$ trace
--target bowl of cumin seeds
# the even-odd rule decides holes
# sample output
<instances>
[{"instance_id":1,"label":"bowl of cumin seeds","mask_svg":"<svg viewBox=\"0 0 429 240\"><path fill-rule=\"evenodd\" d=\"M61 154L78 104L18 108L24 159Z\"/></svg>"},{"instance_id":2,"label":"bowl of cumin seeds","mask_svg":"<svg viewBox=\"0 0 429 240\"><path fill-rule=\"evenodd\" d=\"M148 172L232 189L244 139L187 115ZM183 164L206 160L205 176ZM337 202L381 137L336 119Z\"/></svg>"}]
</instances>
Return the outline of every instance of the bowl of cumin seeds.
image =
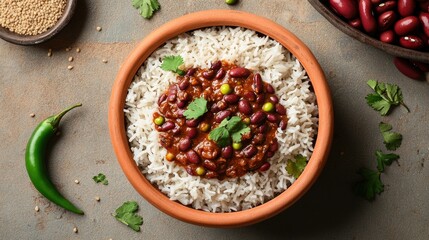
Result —
<instances>
[{"instance_id":1,"label":"bowl of cumin seeds","mask_svg":"<svg viewBox=\"0 0 429 240\"><path fill-rule=\"evenodd\" d=\"M69 22L74 12L77 1L75 0L0 0L0 38L1 38L9 42L21 45L35 45L46 41L51 38L63 29Z\"/></svg>"}]
</instances>

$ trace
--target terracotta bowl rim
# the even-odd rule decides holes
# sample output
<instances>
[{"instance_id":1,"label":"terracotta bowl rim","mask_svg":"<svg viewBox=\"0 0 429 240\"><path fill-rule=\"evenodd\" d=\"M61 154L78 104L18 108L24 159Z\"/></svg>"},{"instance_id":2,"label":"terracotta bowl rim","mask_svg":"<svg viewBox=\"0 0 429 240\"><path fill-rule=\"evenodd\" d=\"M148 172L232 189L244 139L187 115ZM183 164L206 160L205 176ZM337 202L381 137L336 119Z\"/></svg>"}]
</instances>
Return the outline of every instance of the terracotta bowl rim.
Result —
<instances>
[{"instance_id":1,"label":"terracotta bowl rim","mask_svg":"<svg viewBox=\"0 0 429 240\"><path fill-rule=\"evenodd\" d=\"M323 169L329 153L333 132L333 113L332 102L329 88L322 69L310 50L293 34L281 26L268 19L246 12L231 10L207 10L186 15L173 20L156 29L137 45L125 61L122 66L113 85L109 108L109 128L113 147L119 162L126 176L135 189L150 203L165 213L180 220L194 224L213 227L235 227L249 225L264 220L277 214L290 206L302 196L313 184ZM230 213L212 213L194 209L171 200L148 182L136 165L129 147L125 127L123 109L128 88L135 74L147 57L161 45L168 40L182 33L201 28L214 26L236 26L251 29L266 35L279 42L298 58L305 69L313 85L319 107L319 127L314 151L307 166L301 176L285 191L273 199L261 205L248 210Z\"/></svg>"},{"instance_id":2,"label":"terracotta bowl rim","mask_svg":"<svg viewBox=\"0 0 429 240\"><path fill-rule=\"evenodd\" d=\"M11 43L22 45L34 45L42 43L48 40L54 36L62 30L70 21L75 11L77 3L77 0L67 0L67 2L62 16L58 19L57 23L45 32L37 35L21 35L10 31L4 27L0 26L0 38Z\"/></svg>"}]
</instances>

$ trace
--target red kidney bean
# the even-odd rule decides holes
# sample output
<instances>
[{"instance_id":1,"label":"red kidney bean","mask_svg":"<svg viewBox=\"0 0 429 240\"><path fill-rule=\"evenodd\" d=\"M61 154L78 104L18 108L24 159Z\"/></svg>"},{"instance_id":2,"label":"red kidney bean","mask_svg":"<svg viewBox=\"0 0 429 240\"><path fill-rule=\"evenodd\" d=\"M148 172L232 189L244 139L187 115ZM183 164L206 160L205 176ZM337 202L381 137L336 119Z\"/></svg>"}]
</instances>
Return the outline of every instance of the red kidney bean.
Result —
<instances>
[{"instance_id":1,"label":"red kidney bean","mask_svg":"<svg viewBox=\"0 0 429 240\"><path fill-rule=\"evenodd\" d=\"M283 105L279 104L278 105L277 103L275 108L277 113L281 115L286 115L286 109Z\"/></svg>"},{"instance_id":2,"label":"red kidney bean","mask_svg":"<svg viewBox=\"0 0 429 240\"><path fill-rule=\"evenodd\" d=\"M168 96L168 101L171 102L175 102L176 100L176 95L171 94L169 95Z\"/></svg>"},{"instance_id":3,"label":"red kidney bean","mask_svg":"<svg viewBox=\"0 0 429 240\"><path fill-rule=\"evenodd\" d=\"M287 127L287 121L283 119L283 120L280 121L279 126L281 130L285 130Z\"/></svg>"},{"instance_id":4,"label":"red kidney bean","mask_svg":"<svg viewBox=\"0 0 429 240\"><path fill-rule=\"evenodd\" d=\"M205 175L205 177L210 179L215 178L219 175L215 172L213 171L207 171Z\"/></svg>"},{"instance_id":5,"label":"red kidney bean","mask_svg":"<svg viewBox=\"0 0 429 240\"><path fill-rule=\"evenodd\" d=\"M260 104L261 104L265 102L265 95L263 94L258 94L257 99L256 97L256 102Z\"/></svg>"},{"instance_id":6,"label":"red kidney bean","mask_svg":"<svg viewBox=\"0 0 429 240\"><path fill-rule=\"evenodd\" d=\"M382 13L390 10L394 10L395 9L397 4L396 1L387 1L382 3L381 3L376 6L375 8L375 12L378 14L382 14Z\"/></svg>"},{"instance_id":7,"label":"red kidney bean","mask_svg":"<svg viewBox=\"0 0 429 240\"><path fill-rule=\"evenodd\" d=\"M271 84L266 84L266 88L265 88L267 93L273 94L274 92L275 94L275 90Z\"/></svg>"},{"instance_id":8,"label":"red kidney bean","mask_svg":"<svg viewBox=\"0 0 429 240\"><path fill-rule=\"evenodd\" d=\"M244 94L244 96L247 100L252 102L256 100L256 96L254 92L248 91L247 90Z\"/></svg>"},{"instance_id":9,"label":"red kidney bean","mask_svg":"<svg viewBox=\"0 0 429 240\"><path fill-rule=\"evenodd\" d=\"M176 111L177 117L183 117L183 112L184 114L185 109L179 109Z\"/></svg>"},{"instance_id":10,"label":"red kidney bean","mask_svg":"<svg viewBox=\"0 0 429 240\"><path fill-rule=\"evenodd\" d=\"M193 176L197 175L194 168L193 169L192 165L186 165L185 170L186 170L188 174Z\"/></svg>"},{"instance_id":11,"label":"red kidney bean","mask_svg":"<svg viewBox=\"0 0 429 240\"><path fill-rule=\"evenodd\" d=\"M215 116L215 121L218 123L222 122L222 120L223 120L231 115L231 111L227 110L223 110L225 111L218 112Z\"/></svg>"},{"instance_id":12,"label":"red kidney bean","mask_svg":"<svg viewBox=\"0 0 429 240\"><path fill-rule=\"evenodd\" d=\"M275 104L277 104L279 101L278 97L274 95L269 97L269 101Z\"/></svg>"},{"instance_id":13,"label":"red kidney bean","mask_svg":"<svg viewBox=\"0 0 429 240\"><path fill-rule=\"evenodd\" d=\"M378 18L378 27L380 31L384 31L391 27L395 22L396 20L396 13L393 11L389 11L382 13Z\"/></svg>"},{"instance_id":14,"label":"red kidney bean","mask_svg":"<svg viewBox=\"0 0 429 240\"><path fill-rule=\"evenodd\" d=\"M243 113L241 114L250 115L252 112L252 108L250 102L245 99L241 99L243 100L240 100L238 104L238 108L239 112Z\"/></svg>"},{"instance_id":15,"label":"red kidney bean","mask_svg":"<svg viewBox=\"0 0 429 240\"><path fill-rule=\"evenodd\" d=\"M379 37L380 41L387 43L388 43L392 44L395 40L395 34L393 30L389 30L382 32Z\"/></svg>"},{"instance_id":16,"label":"red kidney bean","mask_svg":"<svg viewBox=\"0 0 429 240\"><path fill-rule=\"evenodd\" d=\"M220 110L224 110L228 107L227 103L223 101L219 101L217 104L217 106Z\"/></svg>"},{"instance_id":17,"label":"red kidney bean","mask_svg":"<svg viewBox=\"0 0 429 240\"><path fill-rule=\"evenodd\" d=\"M196 68L190 68L188 71L187 69L186 76L193 76L195 74L196 70Z\"/></svg>"},{"instance_id":18,"label":"red kidney bean","mask_svg":"<svg viewBox=\"0 0 429 240\"><path fill-rule=\"evenodd\" d=\"M250 75L250 71L247 69L243 67L238 67L234 68L229 71L229 75L232 77L237 78L245 78L249 76Z\"/></svg>"},{"instance_id":19,"label":"red kidney bean","mask_svg":"<svg viewBox=\"0 0 429 240\"><path fill-rule=\"evenodd\" d=\"M212 62L210 69L214 71L214 72L218 71L221 67L222 66L222 62L221 61L217 61L213 63Z\"/></svg>"},{"instance_id":20,"label":"red kidney bean","mask_svg":"<svg viewBox=\"0 0 429 240\"><path fill-rule=\"evenodd\" d=\"M254 145L250 144L249 145L245 147L242 151L243 155L247 158L251 158L256 155L258 150L257 149Z\"/></svg>"},{"instance_id":21,"label":"red kidney bean","mask_svg":"<svg viewBox=\"0 0 429 240\"><path fill-rule=\"evenodd\" d=\"M196 164L200 162L200 158L198 154L193 150L189 150L191 151L186 152L186 155L189 162L194 163Z\"/></svg>"},{"instance_id":22,"label":"red kidney bean","mask_svg":"<svg viewBox=\"0 0 429 240\"><path fill-rule=\"evenodd\" d=\"M186 107L186 101L180 101L180 99L177 103L178 108L182 109Z\"/></svg>"},{"instance_id":23,"label":"red kidney bean","mask_svg":"<svg viewBox=\"0 0 429 240\"><path fill-rule=\"evenodd\" d=\"M185 78L184 80L179 83L179 89L181 90L185 90L190 84L189 80Z\"/></svg>"},{"instance_id":24,"label":"red kidney bean","mask_svg":"<svg viewBox=\"0 0 429 240\"><path fill-rule=\"evenodd\" d=\"M205 161L204 159L203 166L207 169L213 171L215 171L217 167L215 163L207 159Z\"/></svg>"},{"instance_id":25,"label":"red kidney bean","mask_svg":"<svg viewBox=\"0 0 429 240\"><path fill-rule=\"evenodd\" d=\"M394 60L394 64L399 71L406 76L413 79L417 80L421 80L423 79L424 73L410 62L409 60L403 58L395 57Z\"/></svg>"},{"instance_id":26,"label":"red kidney bean","mask_svg":"<svg viewBox=\"0 0 429 240\"><path fill-rule=\"evenodd\" d=\"M184 152L185 151L186 151L191 147L191 143L192 144L190 139L188 138L184 138L180 140L179 143L179 149Z\"/></svg>"},{"instance_id":27,"label":"red kidney bean","mask_svg":"<svg viewBox=\"0 0 429 240\"><path fill-rule=\"evenodd\" d=\"M197 136L198 132L196 128L187 128L186 131L186 136L191 139L195 138Z\"/></svg>"},{"instance_id":28,"label":"red kidney bean","mask_svg":"<svg viewBox=\"0 0 429 240\"><path fill-rule=\"evenodd\" d=\"M267 116L267 120L272 123L276 123L280 120L279 119L277 115L272 113L268 113Z\"/></svg>"},{"instance_id":29,"label":"red kidney bean","mask_svg":"<svg viewBox=\"0 0 429 240\"><path fill-rule=\"evenodd\" d=\"M240 96L239 96L235 94L229 94L224 96L224 101L230 104L232 104L236 103L240 100Z\"/></svg>"},{"instance_id":30,"label":"red kidney bean","mask_svg":"<svg viewBox=\"0 0 429 240\"><path fill-rule=\"evenodd\" d=\"M262 172L266 171L270 168L271 164L267 162L263 164L259 169L260 172ZM268 156L268 153L267 154Z\"/></svg>"},{"instance_id":31,"label":"red kidney bean","mask_svg":"<svg viewBox=\"0 0 429 240\"><path fill-rule=\"evenodd\" d=\"M398 6L398 10L399 14L403 17L411 16L415 10L416 4L414 0L398 0L397 2Z\"/></svg>"},{"instance_id":32,"label":"red kidney bean","mask_svg":"<svg viewBox=\"0 0 429 240\"><path fill-rule=\"evenodd\" d=\"M270 151L267 151L266 153L266 157L269 158L273 157L275 153Z\"/></svg>"},{"instance_id":33,"label":"red kidney bean","mask_svg":"<svg viewBox=\"0 0 429 240\"><path fill-rule=\"evenodd\" d=\"M224 69L221 69L216 73L215 78L216 79L218 80L223 78L224 77L226 73Z\"/></svg>"},{"instance_id":34,"label":"red kidney bean","mask_svg":"<svg viewBox=\"0 0 429 240\"><path fill-rule=\"evenodd\" d=\"M331 7L336 10L336 12L342 16L347 19L352 19L356 17L358 13L356 3L354 0L330 0L329 2Z\"/></svg>"},{"instance_id":35,"label":"red kidney bean","mask_svg":"<svg viewBox=\"0 0 429 240\"><path fill-rule=\"evenodd\" d=\"M419 19L423 29L423 32L427 35L425 36L429 37L429 13L421 12L420 11L419 18Z\"/></svg>"},{"instance_id":36,"label":"red kidney bean","mask_svg":"<svg viewBox=\"0 0 429 240\"><path fill-rule=\"evenodd\" d=\"M424 12L429 13L429 1L422 1L424 2L419 2L420 10Z\"/></svg>"},{"instance_id":37,"label":"red kidney bean","mask_svg":"<svg viewBox=\"0 0 429 240\"><path fill-rule=\"evenodd\" d=\"M268 125L264 124L260 126L259 126L257 130L258 133L262 133L262 134L266 132L267 130L267 126Z\"/></svg>"},{"instance_id":38,"label":"red kidney bean","mask_svg":"<svg viewBox=\"0 0 429 240\"><path fill-rule=\"evenodd\" d=\"M202 74L204 78L209 79L207 80L213 79L213 78L215 75L215 71L211 70L209 70L202 73Z\"/></svg>"},{"instance_id":39,"label":"red kidney bean","mask_svg":"<svg viewBox=\"0 0 429 240\"><path fill-rule=\"evenodd\" d=\"M250 120L251 124L260 124L264 122L266 118L267 117L265 112L261 111L259 111L255 113L250 117Z\"/></svg>"},{"instance_id":40,"label":"red kidney bean","mask_svg":"<svg viewBox=\"0 0 429 240\"><path fill-rule=\"evenodd\" d=\"M160 131L167 131L175 128L175 124L173 122L169 121L165 122L162 126L161 124Z\"/></svg>"},{"instance_id":41,"label":"red kidney bean","mask_svg":"<svg viewBox=\"0 0 429 240\"><path fill-rule=\"evenodd\" d=\"M362 25L365 31L370 34L374 34L376 32L377 28L377 23L374 16L372 12L372 4L371 0L359 0L359 12L362 23Z\"/></svg>"},{"instance_id":42,"label":"red kidney bean","mask_svg":"<svg viewBox=\"0 0 429 240\"><path fill-rule=\"evenodd\" d=\"M351 20L347 23L351 26L357 29L363 28L362 27L362 23L360 19L358 18Z\"/></svg>"},{"instance_id":43,"label":"red kidney bean","mask_svg":"<svg viewBox=\"0 0 429 240\"><path fill-rule=\"evenodd\" d=\"M274 152L276 152L278 150L279 146L279 145L276 139L274 139L272 143L271 143L269 147L269 151Z\"/></svg>"},{"instance_id":44,"label":"red kidney bean","mask_svg":"<svg viewBox=\"0 0 429 240\"><path fill-rule=\"evenodd\" d=\"M260 74L258 73L254 75L253 80L253 87L256 93L262 93L263 91L263 82Z\"/></svg>"},{"instance_id":45,"label":"red kidney bean","mask_svg":"<svg viewBox=\"0 0 429 240\"><path fill-rule=\"evenodd\" d=\"M411 61L412 65L413 64L419 69L424 72L429 72L429 63L425 63L412 60Z\"/></svg>"},{"instance_id":46,"label":"red kidney bean","mask_svg":"<svg viewBox=\"0 0 429 240\"><path fill-rule=\"evenodd\" d=\"M200 121L199 119L187 119L185 123L187 125L185 126L192 127L197 127Z\"/></svg>"},{"instance_id":47,"label":"red kidney bean","mask_svg":"<svg viewBox=\"0 0 429 240\"><path fill-rule=\"evenodd\" d=\"M256 145L260 145L264 143L265 137L265 135L261 133L257 133L254 137L252 143Z\"/></svg>"},{"instance_id":48,"label":"red kidney bean","mask_svg":"<svg viewBox=\"0 0 429 240\"><path fill-rule=\"evenodd\" d=\"M165 93L161 95L158 100L158 105L161 105L163 101L164 102L167 98L167 96Z\"/></svg>"},{"instance_id":49,"label":"red kidney bean","mask_svg":"<svg viewBox=\"0 0 429 240\"><path fill-rule=\"evenodd\" d=\"M232 146L227 146L223 148L222 147L221 156L222 157L226 159L228 159L232 157L233 155L233 150Z\"/></svg>"},{"instance_id":50,"label":"red kidney bean","mask_svg":"<svg viewBox=\"0 0 429 240\"><path fill-rule=\"evenodd\" d=\"M370 1L374 4L378 4L382 2L384 0L372 0Z\"/></svg>"},{"instance_id":51,"label":"red kidney bean","mask_svg":"<svg viewBox=\"0 0 429 240\"><path fill-rule=\"evenodd\" d=\"M411 35L407 35L409 36L404 36L399 39L399 44L404 47L406 48L413 49L417 50L418 49L422 48L424 45L422 39L417 36Z\"/></svg>"},{"instance_id":52,"label":"red kidney bean","mask_svg":"<svg viewBox=\"0 0 429 240\"><path fill-rule=\"evenodd\" d=\"M401 19L396 22L394 26L395 33L401 36L407 35L415 30L419 27L419 21L417 17L413 16L409 16Z\"/></svg>"}]
</instances>

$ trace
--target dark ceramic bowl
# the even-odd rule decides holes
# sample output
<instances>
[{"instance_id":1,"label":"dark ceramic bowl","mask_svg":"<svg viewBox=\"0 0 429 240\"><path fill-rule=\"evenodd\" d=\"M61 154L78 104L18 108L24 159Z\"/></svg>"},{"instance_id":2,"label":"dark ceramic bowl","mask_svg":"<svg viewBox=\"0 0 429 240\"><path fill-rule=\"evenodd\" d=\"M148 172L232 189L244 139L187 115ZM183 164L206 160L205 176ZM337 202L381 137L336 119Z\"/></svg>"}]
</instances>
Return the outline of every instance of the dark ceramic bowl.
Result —
<instances>
[{"instance_id":1,"label":"dark ceramic bowl","mask_svg":"<svg viewBox=\"0 0 429 240\"><path fill-rule=\"evenodd\" d=\"M37 35L32 36L28 35L22 35L12 32L5 28L0 26L0 38L12 43L22 45L34 45L39 44L46 41L51 38L59 32L68 24L74 13L77 2L77 0L68 0L65 8L63 14L54 26L47 30L47 31Z\"/></svg>"},{"instance_id":2,"label":"dark ceramic bowl","mask_svg":"<svg viewBox=\"0 0 429 240\"><path fill-rule=\"evenodd\" d=\"M350 26L347 22L343 21L340 17L335 14L325 5L327 1L319 0L308 0L311 5L332 24L336 27L343 32L356 39L362 42L373 46L377 48L382 50L391 55L405 58L423 62L429 63L429 52L423 52L409 49L405 48L395 45L389 44L382 42L377 39L373 38L362 32Z\"/></svg>"}]
</instances>

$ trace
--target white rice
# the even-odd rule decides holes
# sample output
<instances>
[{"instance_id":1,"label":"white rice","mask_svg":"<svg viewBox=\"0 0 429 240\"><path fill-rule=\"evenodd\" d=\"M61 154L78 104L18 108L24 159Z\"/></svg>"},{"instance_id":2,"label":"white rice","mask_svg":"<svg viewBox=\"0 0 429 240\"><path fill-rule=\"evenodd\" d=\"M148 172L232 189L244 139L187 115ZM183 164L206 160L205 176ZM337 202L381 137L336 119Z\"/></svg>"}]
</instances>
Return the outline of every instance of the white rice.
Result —
<instances>
[{"instance_id":1,"label":"white rice","mask_svg":"<svg viewBox=\"0 0 429 240\"><path fill-rule=\"evenodd\" d=\"M279 43L267 37L260 37L256 32L241 28L222 27L197 30L189 34L183 34L169 41L150 56L139 70L130 86L126 100L126 105L124 110L127 121L127 133L135 161L140 166L145 177L171 199L194 208L212 212L227 212L245 210L261 204L273 198L292 184L295 180L286 170L287 161L301 154L309 159L313 150L313 140L317 130L318 114L315 96L310 90L310 84L305 71L297 59L293 56ZM163 71L160 67L162 58L168 55L181 55L185 63L185 68L196 67L208 68L211 62L218 60L226 60L260 73L264 81L271 83L280 99L280 103L287 108L288 124L286 131L279 130L276 135L279 143L279 151L270 159L271 167L267 172L251 172L239 178L220 180L214 179L207 179L189 175L183 168L165 160L166 150L159 144L158 133L153 127L152 118L153 112L157 110L157 99L167 88L169 84L176 81L176 75L171 72Z\"/></svg>"}]
</instances>

